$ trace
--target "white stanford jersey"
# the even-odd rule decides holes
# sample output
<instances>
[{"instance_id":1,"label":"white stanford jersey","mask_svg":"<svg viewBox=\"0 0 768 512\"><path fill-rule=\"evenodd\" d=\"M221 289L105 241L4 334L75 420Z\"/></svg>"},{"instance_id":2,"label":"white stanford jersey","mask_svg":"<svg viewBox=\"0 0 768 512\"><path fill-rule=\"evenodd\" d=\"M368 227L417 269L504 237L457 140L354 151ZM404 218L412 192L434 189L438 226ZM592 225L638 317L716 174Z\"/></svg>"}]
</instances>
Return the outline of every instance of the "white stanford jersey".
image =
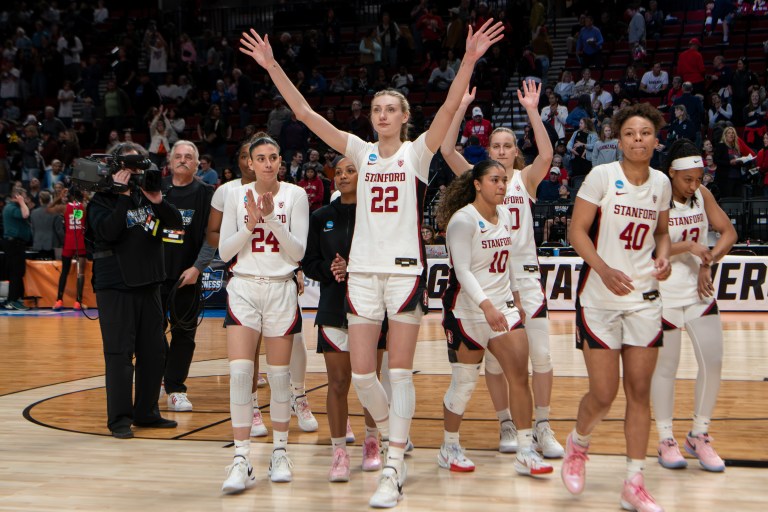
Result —
<instances>
[{"instance_id":1,"label":"white stanford jersey","mask_svg":"<svg viewBox=\"0 0 768 512\"><path fill-rule=\"evenodd\" d=\"M538 267L537 249L535 245L532 207L535 199L529 195L522 178L522 171L514 170L513 175L507 186L507 190L503 205L509 212L511 216L511 235L512 243L510 257L514 274L518 278L533 277L540 278Z\"/></svg>"},{"instance_id":2,"label":"white stanford jersey","mask_svg":"<svg viewBox=\"0 0 768 512\"><path fill-rule=\"evenodd\" d=\"M345 155L352 160L358 170L356 223L350 252L348 270L354 272L420 275L425 266L425 254L420 232L423 215L423 204L432 152L427 148L424 133L417 140L404 142L397 152L389 158L382 158L378 152L378 144L368 143L350 133Z\"/></svg>"},{"instance_id":3,"label":"white stanford jersey","mask_svg":"<svg viewBox=\"0 0 768 512\"><path fill-rule=\"evenodd\" d=\"M701 261L698 257L688 252L669 257L672 268L671 276L665 281L660 282L660 286L664 307L682 307L701 302L698 293L698 278ZM672 243L687 241L702 243L706 245L708 238L708 229L709 225L704 206L703 195L697 190L692 201L683 204L675 202L669 212L669 234ZM712 302L715 298L709 297L703 302Z\"/></svg>"},{"instance_id":4,"label":"white stanford jersey","mask_svg":"<svg viewBox=\"0 0 768 512\"><path fill-rule=\"evenodd\" d=\"M577 295L582 306L613 310L619 310L641 304L658 295L658 282L651 273L655 270L652 255L655 245L654 233L657 225L659 213L668 210L671 197L671 186L669 180L663 173L651 168L649 178L643 185L633 186L626 178L618 161L594 167L587 176L578 193L578 197L599 207L589 234L599 255L610 267L621 271L632 279L633 291L625 296L617 296L607 289L598 275L585 263L580 273Z\"/></svg>"},{"instance_id":5,"label":"white stanford jersey","mask_svg":"<svg viewBox=\"0 0 768 512\"><path fill-rule=\"evenodd\" d=\"M258 222L249 236L239 234L246 230L247 211L245 207L246 191L251 188L256 202L259 198L253 183L233 188L226 199L220 239L220 251L223 261L229 259L229 251L221 250L234 234L242 236L239 243L244 241L236 254L237 258L231 268L235 275L249 277L291 277L299 264L306 247L309 219L309 209L307 195L303 188L282 181L278 192L274 197L274 220L266 221L262 219Z\"/></svg>"},{"instance_id":6,"label":"white stanford jersey","mask_svg":"<svg viewBox=\"0 0 768 512\"><path fill-rule=\"evenodd\" d=\"M489 299L497 309L502 309L505 304L513 300L511 281L513 276L510 263L512 246L511 233L511 217L505 205L497 205L498 223L494 225L484 219L471 203L456 212L451 218L447 228L446 241L451 267L448 287L443 296L443 307L445 311L451 310L457 318L466 319L484 320L485 316L479 306L483 300Z\"/></svg>"},{"instance_id":7,"label":"white stanford jersey","mask_svg":"<svg viewBox=\"0 0 768 512\"><path fill-rule=\"evenodd\" d=\"M238 178L229 181L216 188L211 200L211 207L221 212L223 212L227 200L231 194L231 189L242 186L242 179Z\"/></svg>"}]
</instances>

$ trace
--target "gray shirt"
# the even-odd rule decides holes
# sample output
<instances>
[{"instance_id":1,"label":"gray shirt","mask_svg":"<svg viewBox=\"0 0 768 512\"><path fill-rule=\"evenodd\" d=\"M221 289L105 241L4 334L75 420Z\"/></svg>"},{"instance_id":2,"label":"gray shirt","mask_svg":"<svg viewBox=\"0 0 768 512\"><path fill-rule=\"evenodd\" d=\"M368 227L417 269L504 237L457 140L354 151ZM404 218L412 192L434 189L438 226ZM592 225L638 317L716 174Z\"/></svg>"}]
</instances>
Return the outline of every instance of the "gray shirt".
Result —
<instances>
[{"instance_id":1,"label":"gray shirt","mask_svg":"<svg viewBox=\"0 0 768 512\"><path fill-rule=\"evenodd\" d=\"M52 250L56 246L57 238L54 223L57 215L48 213L44 206L40 206L30 212L30 217L33 235L33 241L32 248L35 250Z\"/></svg>"}]
</instances>

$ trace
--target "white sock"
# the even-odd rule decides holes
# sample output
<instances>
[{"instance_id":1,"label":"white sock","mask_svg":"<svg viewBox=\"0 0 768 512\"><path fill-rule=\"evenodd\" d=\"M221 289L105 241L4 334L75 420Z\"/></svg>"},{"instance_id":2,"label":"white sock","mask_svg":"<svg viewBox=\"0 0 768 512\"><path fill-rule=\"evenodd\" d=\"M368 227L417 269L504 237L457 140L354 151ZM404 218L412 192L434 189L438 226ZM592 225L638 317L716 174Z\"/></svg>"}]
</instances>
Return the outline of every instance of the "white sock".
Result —
<instances>
[{"instance_id":1,"label":"white sock","mask_svg":"<svg viewBox=\"0 0 768 512\"><path fill-rule=\"evenodd\" d=\"M543 406L545 407L536 406L534 411L535 415L535 425L543 421L548 421L550 412L550 406Z\"/></svg>"},{"instance_id":2,"label":"white sock","mask_svg":"<svg viewBox=\"0 0 768 512\"><path fill-rule=\"evenodd\" d=\"M633 459L627 458L627 480L631 480L637 473L641 473L644 469L645 465L645 459Z\"/></svg>"},{"instance_id":3,"label":"white sock","mask_svg":"<svg viewBox=\"0 0 768 512\"><path fill-rule=\"evenodd\" d=\"M379 431L377 427L368 427L366 424L365 431L365 437L371 437L378 438L378 433Z\"/></svg>"},{"instance_id":4,"label":"white sock","mask_svg":"<svg viewBox=\"0 0 768 512\"><path fill-rule=\"evenodd\" d=\"M670 419L662 420L656 419L656 426L658 433L659 437L659 441L663 441L666 439L674 439L673 426L673 421L670 417Z\"/></svg>"},{"instance_id":5,"label":"white sock","mask_svg":"<svg viewBox=\"0 0 768 512\"><path fill-rule=\"evenodd\" d=\"M341 448L345 450L346 452L346 437L334 438L332 437L331 439L333 451L337 448Z\"/></svg>"},{"instance_id":6,"label":"white sock","mask_svg":"<svg viewBox=\"0 0 768 512\"><path fill-rule=\"evenodd\" d=\"M303 383L300 384L291 382L291 391L292 395L294 398L305 395L305 387Z\"/></svg>"},{"instance_id":7,"label":"white sock","mask_svg":"<svg viewBox=\"0 0 768 512\"><path fill-rule=\"evenodd\" d=\"M404 448L399 447L395 447L390 445L387 452L387 458L386 465L394 467L397 471L398 475L400 475L402 469L402 465L404 460Z\"/></svg>"},{"instance_id":8,"label":"white sock","mask_svg":"<svg viewBox=\"0 0 768 512\"><path fill-rule=\"evenodd\" d=\"M574 442L580 446L585 448L589 447L590 442L591 438L591 434L586 435L582 435L578 433L575 427L572 432L572 438L573 442Z\"/></svg>"},{"instance_id":9,"label":"white sock","mask_svg":"<svg viewBox=\"0 0 768 512\"><path fill-rule=\"evenodd\" d=\"M526 450L531 449L532 445L532 441L533 437L531 428L518 430L518 453L522 452Z\"/></svg>"},{"instance_id":10,"label":"white sock","mask_svg":"<svg viewBox=\"0 0 768 512\"><path fill-rule=\"evenodd\" d=\"M452 432L444 431L444 444L446 445L459 444L459 432Z\"/></svg>"},{"instance_id":11,"label":"white sock","mask_svg":"<svg viewBox=\"0 0 768 512\"><path fill-rule=\"evenodd\" d=\"M256 391L255 390L252 394L252 401L254 409L255 409L259 408L258 401L258 395Z\"/></svg>"},{"instance_id":12,"label":"white sock","mask_svg":"<svg viewBox=\"0 0 768 512\"><path fill-rule=\"evenodd\" d=\"M287 449L288 439L288 431L282 432L273 429L273 450L278 449Z\"/></svg>"},{"instance_id":13,"label":"white sock","mask_svg":"<svg viewBox=\"0 0 768 512\"><path fill-rule=\"evenodd\" d=\"M235 455L243 456L247 459L249 458L250 450L250 439L245 440L234 440L235 450Z\"/></svg>"},{"instance_id":14,"label":"white sock","mask_svg":"<svg viewBox=\"0 0 768 512\"><path fill-rule=\"evenodd\" d=\"M711 418L697 415L694 415L693 422L693 427L691 433L694 437L699 435L708 433L708 428L710 423L710 419Z\"/></svg>"},{"instance_id":15,"label":"white sock","mask_svg":"<svg viewBox=\"0 0 768 512\"><path fill-rule=\"evenodd\" d=\"M512 418L510 410L508 408L500 411L496 411L496 414L499 421L501 423L508 420L512 421Z\"/></svg>"}]
</instances>

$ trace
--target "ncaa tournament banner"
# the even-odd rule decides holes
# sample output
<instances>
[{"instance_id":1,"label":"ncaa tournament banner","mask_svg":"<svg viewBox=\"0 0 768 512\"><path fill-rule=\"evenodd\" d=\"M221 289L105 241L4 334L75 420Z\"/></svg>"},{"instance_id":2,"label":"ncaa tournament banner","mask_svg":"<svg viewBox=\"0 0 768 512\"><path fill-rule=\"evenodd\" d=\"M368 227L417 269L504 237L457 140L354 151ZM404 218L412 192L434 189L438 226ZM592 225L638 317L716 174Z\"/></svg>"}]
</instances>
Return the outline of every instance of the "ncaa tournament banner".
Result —
<instances>
[{"instance_id":1,"label":"ncaa tournament banner","mask_svg":"<svg viewBox=\"0 0 768 512\"><path fill-rule=\"evenodd\" d=\"M768 272L768 257L746 256L727 256L713 266L714 277L713 281L716 291L718 306L721 311L768 311L768 284L766 280ZM582 263L581 258L575 257L539 257L540 270L550 310L574 311L575 292ZM206 299L206 307L225 307L226 301L224 264L216 259L204 273L203 288ZM447 259L428 259L427 287L431 309L441 309L440 299L448 284L449 268ZM317 307L320 292L319 283L305 277L305 290L299 301L303 309L313 309Z\"/></svg>"}]
</instances>

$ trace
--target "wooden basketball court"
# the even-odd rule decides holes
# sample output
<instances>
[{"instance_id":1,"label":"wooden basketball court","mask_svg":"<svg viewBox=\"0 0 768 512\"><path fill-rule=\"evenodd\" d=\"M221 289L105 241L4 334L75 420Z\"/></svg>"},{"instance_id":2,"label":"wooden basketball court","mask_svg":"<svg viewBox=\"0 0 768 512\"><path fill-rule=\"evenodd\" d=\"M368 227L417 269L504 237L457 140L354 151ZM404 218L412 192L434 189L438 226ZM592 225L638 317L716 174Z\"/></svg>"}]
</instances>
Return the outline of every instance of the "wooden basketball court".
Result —
<instances>
[{"instance_id":1,"label":"wooden basketball court","mask_svg":"<svg viewBox=\"0 0 768 512\"><path fill-rule=\"evenodd\" d=\"M219 490L232 456L225 335L220 318L205 318L198 332L196 354L188 384L193 413L163 413L179 422L177 430L136 429L134 440L114 440L106 429L103 358L98 324L73 313L57 314L43 310L37 315L11 313L0 318L0 510L160 510L365 510L379 473L364 473L359 469L363 431L362 410L352 389L350 396L351 421L358 439L350 451L353 465L352 480L344 485L326 482L331 452L325 409L326 382L322 357L315 353L316 331L311 328L313 314L305 314L305 335L309 349L307 385L309 399L320 426L318 433L302 433L292 421L289 452L295 464L292 484L271 484L266 474L272 438L254 440L251 457L259 480L256 488L238 496L222 496ZM498 427L485 384L481 378L461 430L462 443L478 467L473 474L451 473L436 466L436 453L442 441L442 398L451 378L439 312L432 312L423 320L416 358L417 411L411 430L416 449L407 459L409 476L400 510L464 510L507 511L516 506L539 511L619 509L618 499L625 470L623 428L624 397L621 391L610 413L593 436L586 490L580 497L571 496L559 480L560 460L553 461L556 473L540 480L516 475L511 456L497 453ZM729 466L724 474L706 473L691 459L687 470L669 471L655 463L656 431L651 432L646 473L647 487L667 510L765 510L763 486L768 472L768 444L761 443L768 428L768 344L768 314L723 314L726 332L722 387L711 430L717 450ZM573 313L552 313L552 345L556 376L552 404L552 426L561 443L574 424L578 400L587 388L582 354L573 348ZM685 334L675 407L675 433L680 442L690 425L696 363ZM269 388L260 390L260 404L269 404Z\"/></svg>"}]
</instances>

